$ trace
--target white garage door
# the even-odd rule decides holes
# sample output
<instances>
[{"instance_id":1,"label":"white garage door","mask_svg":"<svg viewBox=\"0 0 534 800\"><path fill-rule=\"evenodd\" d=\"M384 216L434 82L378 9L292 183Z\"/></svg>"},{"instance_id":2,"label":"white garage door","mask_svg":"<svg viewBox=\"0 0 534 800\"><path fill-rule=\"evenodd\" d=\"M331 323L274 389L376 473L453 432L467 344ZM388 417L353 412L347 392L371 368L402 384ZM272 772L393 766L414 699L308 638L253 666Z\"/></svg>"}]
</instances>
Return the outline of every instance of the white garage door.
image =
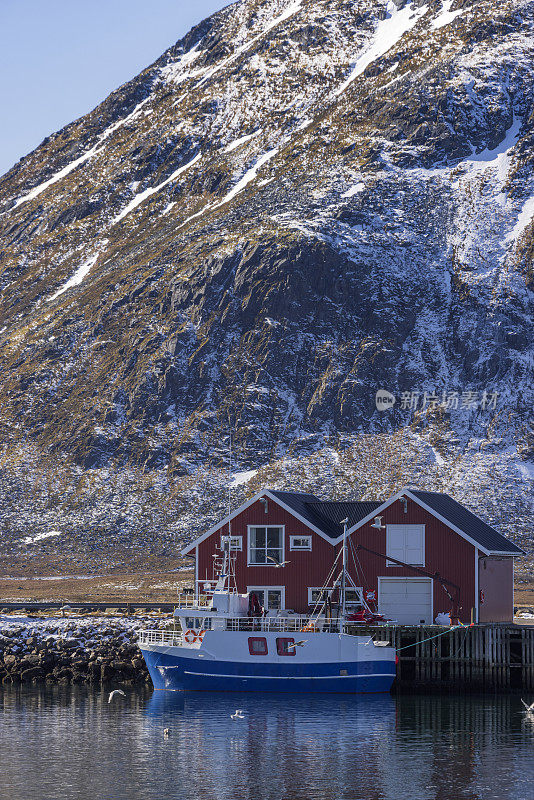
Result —
<instances>
[{"instance_id":1,"label":"white garage door","mask_svg":"<svg viewBox=\"0 0 534 800\"><path fill-rule=\"evenodd\" d=\"M379 612L390 619L395 620L402 624L419 624L422 620L427 624L432 624L432 579L390 578L384 577L379 579Z\"/></svg>"}]
</instances>

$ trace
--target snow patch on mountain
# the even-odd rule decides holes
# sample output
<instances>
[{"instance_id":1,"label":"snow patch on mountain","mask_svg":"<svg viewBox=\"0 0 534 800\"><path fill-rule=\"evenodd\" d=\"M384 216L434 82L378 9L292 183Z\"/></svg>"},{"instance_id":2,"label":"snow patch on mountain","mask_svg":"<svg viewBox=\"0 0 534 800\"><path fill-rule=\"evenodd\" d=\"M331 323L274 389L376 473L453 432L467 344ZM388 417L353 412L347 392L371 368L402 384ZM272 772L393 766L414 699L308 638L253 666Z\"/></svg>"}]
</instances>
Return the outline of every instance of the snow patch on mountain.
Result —
<instances>
[{"instance_id":1,"label":"snow patch on mountain","mask_svg":"<svg viewBox=\"0 0 534 800\"><path fill-rule=\"evenodd\" d=\"M497 168L497 176L501 182L505 179L508 173L511 152L518 141L522 125L522 119L514 114L511 126L507 129L506 134L502 141L493 149L487 149L477 154L471 144L473 155L466 159L461 163L474 170L485 170L491 168Z\"/></svg>"},{"instance_id":2,"label":"snow patch on mountain","mask_svg":"<svg viewBox=\"0 0 534 800\"><path fill-rule=\"evenodd\" d=\"M436 19L432 21L431 26L434 29L439 29L451 23L466 10L462 8L453 12L450 11L453 4L454 0L444 0L442 11Z\"/></svg>"},{"instance_id":3,"label":"snow patch on mountain","mask_svg":"<svg viewBox=\"0 0 534 800\"><path fill-rule=\"evenodd\" d=\"M248 184L254 180L262 166L272 159L278 152L280 148L274 148L261 156L255 163L242 177L230 191L218 202L204 206L200 211L190 216L180 224L179 228L184 226L195 219L199 218L208 211L215 210L229 202L238 194L244 190ZM168 207L164 211L169 211Z\"/></svg>"},{"instance_id":4,"label":"snow patch on mountain","mask_svg":"<svg viewBox=\"0 0 534 800\"><path fill-rule=\"evenodd\" d=\"M113 219L111 224L114 225L126 217L127 215L150 197L178 178L182 174L201 159L203 153L199 152L193 159L173 172L169 177L160 183L143 191L136 195L120 213Z\"/></svg>"},{"instance_id":5,"label":"snow patch on mountain","mask_svg":"<svg viewBox=\"0 0 534 800\"><path fill-rule=\"evenodd\" d=\"M73 276L59 289L52 295L48 299L49 302L54 300L70 288L80 284L89 272L96 262L99 256L99 252L84 262L77 270Z\"/></svg>"},{"instance_id":6,"label":"snow patch on mountain","mask_svg":"<svg viewBox=\"0 0 534 800\"><path fill-rule=\"evenodd\" d=\"M505 243L509 244L513 242L517 242L520 237L528 226L532 221L534 217L534 196L526 200L519 214L517 222L513 229L505 238Z\"/></svg>"},{"instance_id":7,"label":"snow patch on mountain","mask_svg":"<svg viewBox=\"0 0 534 800\"><path fill-rule=\"evenodd\" d=\"M365 188L365 184L363 182L359 182L352 186L345 192L340 196L343 198L349 198L357 194L362 192Z\"/></svg>"},{"instance_id":8,"label":"snow patch on mountain","mask_svg":"<svg viewBox=\"0 0 534 800\"><path fill-rule=\"evenodd\" d=\"M255 36L236 49L232 55L217 64L208 71L195 86L195 89L203 85L215 75L237 60L241 55L250 50L252 46L268 35L272 30L301 10L302 4L302 0L293 0L282 12L270 22Z\"/></svg>"},{"instance_id":9,"label":"snow patch on mountain","mask_svg":"<svg viewBox=\"0 0 534 800\"><path fill-rule=\"evenodd\" d=\"M258 130L250 134L245 135L233 141L228 145L224 149L224 153L230 153L232 152L243 144L249 141L260 133L261 131Z\"/></svg>"},{"instance_id":10,"label":"snow patch on mountain","mask_svg":"<svg viewBox=\"0 0 534 800\"><path fill-rule=\"evenodd\" d=\"M414 27L422 16L426 14L429 7L425 5L416 9L412 3L400 9L390 0L386 8L387 17L379 22L370 44L357 60L349 76L334 92L334 96L340 96L356 78L363 73L370 64L380 58L399 42L403 35Z\"/></svg>"},{"instance_id":11,"label":"snow patch on mountain","mask_svg":"<svg viewBox=\"0 0 534 800\"><path fill-rule=\"evenodd\" d=\"M258 469L248 470L242 472L236 473L232 476L232 480L230 484L231 487L235 487L246 483L252 479L258 472Z\"/></svg>"},{"instance_id":12,"label":"snow patch on mountain","mask_svg":"<svg viewBox=\"0 0 534 800\"><path fill-rule=\"evenodd\" d=\"M102 143L121 127L136 118L139 114L143 106L147 103L150 98L145 98L145 100L141 101L131 113L121 120L113 124L108 128L99 136L96 144L89 150L81 156L60 170L48 180L35 187L28 193L17 200L11 210L15 209L23 204L36 198L47 189L68 175L79 166L87 161L100 152Z\"/></svg>"},{"instance_id":13,"label":"snow patch on mountain","mask_svg":"<svg viewBox=\"0 0 534 800\"><path fill-rule=\"evenodd\" d=\"M26 544L34 544L42 540L62 535L60 531L49 531L39 534L38 534L24 538L23 541Z\"/></svg>"}]
</instances>

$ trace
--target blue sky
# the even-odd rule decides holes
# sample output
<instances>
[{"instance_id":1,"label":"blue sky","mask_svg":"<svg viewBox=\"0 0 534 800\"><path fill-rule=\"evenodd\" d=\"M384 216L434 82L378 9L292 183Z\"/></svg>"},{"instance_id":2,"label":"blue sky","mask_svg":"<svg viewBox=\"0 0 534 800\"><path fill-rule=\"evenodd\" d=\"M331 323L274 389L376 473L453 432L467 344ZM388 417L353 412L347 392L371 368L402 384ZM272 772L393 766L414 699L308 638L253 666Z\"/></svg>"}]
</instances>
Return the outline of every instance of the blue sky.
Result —
<instances>
[{"instance_id":1,"label":"blue sky","mask_svg":"<svg viewBox=\"0 0 534 800\"><path fill-rule=\"evenodd\" d=\"M215 11L229 4L229 0L100 0L0 0L0 175L4 174L19 158L32 150L48 135L91 110L112 91L154 61L167 48L183 36L190 28Z\"/></svg>"}]
</instances>

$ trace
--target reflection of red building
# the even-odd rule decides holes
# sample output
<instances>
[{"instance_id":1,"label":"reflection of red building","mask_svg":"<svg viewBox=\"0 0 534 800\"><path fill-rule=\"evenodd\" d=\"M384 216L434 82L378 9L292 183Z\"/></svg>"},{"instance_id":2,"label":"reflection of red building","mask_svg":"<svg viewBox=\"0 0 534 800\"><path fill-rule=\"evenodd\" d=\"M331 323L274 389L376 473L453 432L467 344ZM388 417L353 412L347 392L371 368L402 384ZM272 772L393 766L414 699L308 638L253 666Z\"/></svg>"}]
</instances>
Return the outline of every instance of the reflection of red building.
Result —
<instances>
[{"instance_id":1,"label":"reflection of red building","mask_svg":"<svg viewBox=\"0 0 534 800\"><path fill-rule=\"evenodd\" d=\"M264 606L273 613L281 607L305 613L315 601L319 589L324 585L342 542L342 519L348 519L349 553L349 570L357 588L353 592L354 603L364 596L389 618L405 623L431 623L439 612L448 612L452 604L444 585L459 603L461 621L468 622L472 615L480 622L510 621L513 616L513 557L523 553L518 547L446 494L404 489L384 502L325 502L310 494L263 490L185 548L182 554L195 556L196 589L213 579L213 558L221 544L221 536L231 535L231 546L235 556L236 581L239 591L255 590ZM388 561L387 557L407 564L403 566Z\"/></svg>"}]
</instances>

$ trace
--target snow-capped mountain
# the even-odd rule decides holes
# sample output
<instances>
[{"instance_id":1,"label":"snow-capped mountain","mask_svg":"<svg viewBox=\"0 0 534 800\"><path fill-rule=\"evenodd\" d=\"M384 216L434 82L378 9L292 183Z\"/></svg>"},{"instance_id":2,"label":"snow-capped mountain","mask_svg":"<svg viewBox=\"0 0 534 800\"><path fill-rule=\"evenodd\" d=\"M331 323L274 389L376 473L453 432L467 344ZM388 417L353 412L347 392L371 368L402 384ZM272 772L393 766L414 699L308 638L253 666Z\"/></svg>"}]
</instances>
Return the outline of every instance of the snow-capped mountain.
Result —
<instances>
[{"instance_id":1,"label":"snow-capped mountain","mask_svg":"<svg viewBox=\"0 0 534 800\"><path fill-rule=\"evenodd\" d=\"M532 313L534 241L534 0L240 0L203 22L130 83L121 87L92 112L47 139L0 180L0 339L3 520L5 535L16 543L28 528L62 530L39 546L76 552L105 539L113 553L135 541L158 548L169 531L180 538L220 513L232 430L234 472L262 469L234 491L240 497L261 483L315 490L324 496L383 496L404 482L445 489L525 544L532 473Z\"/></svg>"}]
</instances>

